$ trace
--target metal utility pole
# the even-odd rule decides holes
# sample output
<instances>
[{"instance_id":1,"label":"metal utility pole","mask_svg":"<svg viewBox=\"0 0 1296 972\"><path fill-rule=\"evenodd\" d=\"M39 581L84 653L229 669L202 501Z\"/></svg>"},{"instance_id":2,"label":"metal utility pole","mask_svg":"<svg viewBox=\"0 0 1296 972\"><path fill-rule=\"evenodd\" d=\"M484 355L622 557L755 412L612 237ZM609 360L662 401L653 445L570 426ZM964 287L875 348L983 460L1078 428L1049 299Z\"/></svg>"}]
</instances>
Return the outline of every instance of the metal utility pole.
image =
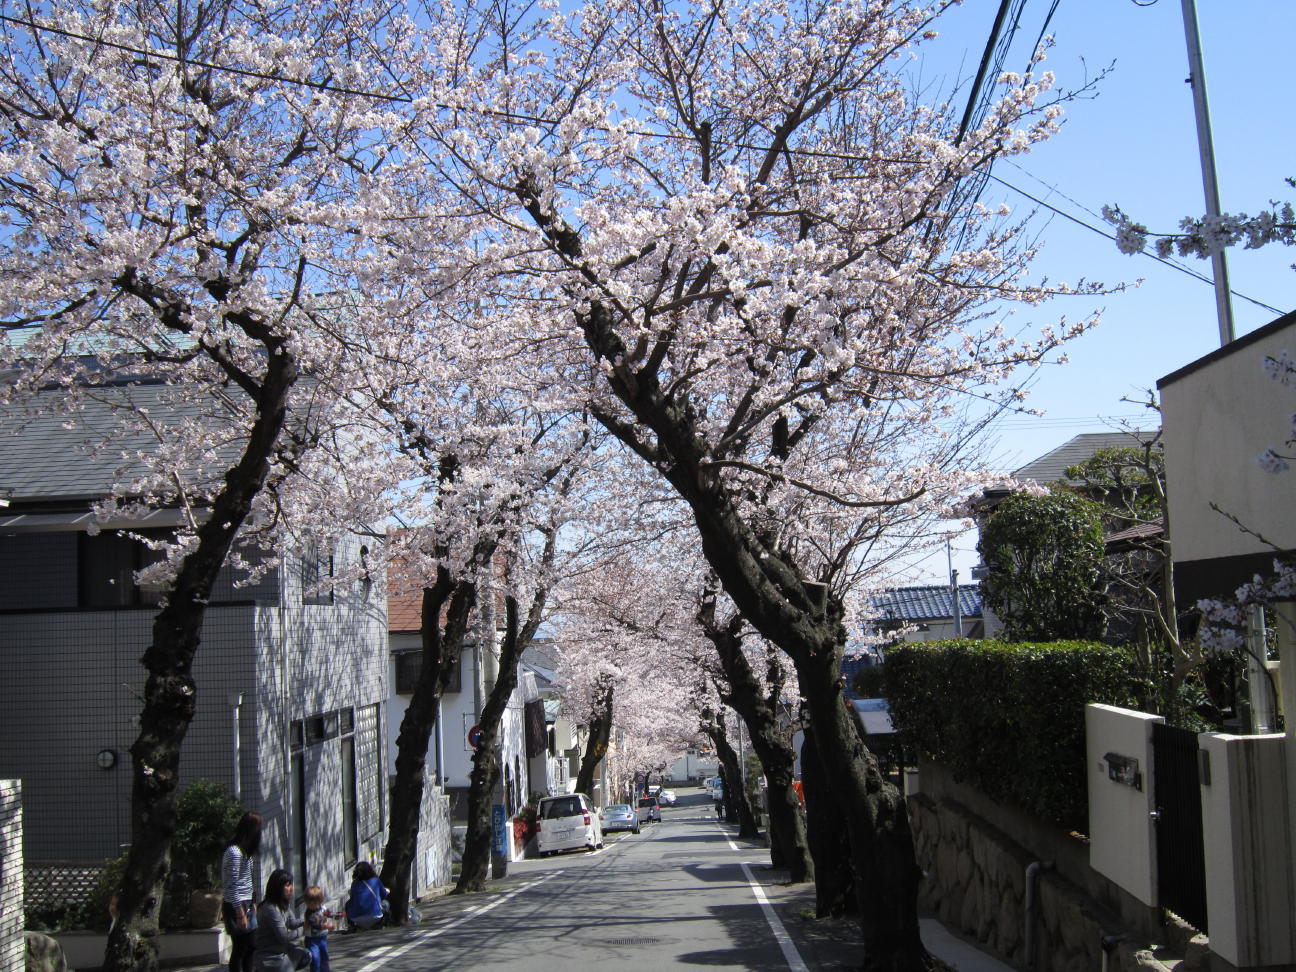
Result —
<instances>
[{"instance_id":1,"label":"metal utility pole","mask_svg":"<svg viewBox=\"0 0 1296 972\"><path fill-rule=\"evenodd\" d=\"M1188 80L1192 91L1208 223L1221 217L1221 211L1200 39L1198 28L1195 0L1181 0L1190 73ZM1211 258L1221 347L1232 342L1235 336L1226 259L1223 249L1212 251Z\"/></svg>"},{"instance_id":2,"label":"metal utility pole","mask_svg":"<svg viewBox=\"0 0 1296 972\"><path fill-rule=\"evenodd\" d=\"M958 573L952 564L952 549L950 543L946 540L947 554L947 561L949 569L954 634L955 638L963 638L963 629L959 594Z\"/></svg>"}]
</instances>

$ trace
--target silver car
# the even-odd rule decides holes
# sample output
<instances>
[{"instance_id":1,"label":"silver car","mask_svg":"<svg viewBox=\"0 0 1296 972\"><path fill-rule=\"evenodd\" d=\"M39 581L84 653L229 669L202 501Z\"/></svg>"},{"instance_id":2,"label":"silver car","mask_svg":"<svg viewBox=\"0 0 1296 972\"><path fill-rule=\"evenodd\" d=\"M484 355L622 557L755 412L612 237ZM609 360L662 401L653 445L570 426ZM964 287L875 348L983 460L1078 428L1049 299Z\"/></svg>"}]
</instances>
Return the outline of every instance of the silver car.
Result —
<instances>
[{"instance_id":1,"label":"silver car","mask_svg":"<svg viewBox=\"0 0 1296 972\"><path fill-rule=\"evenodd\" d=\"M637 815L640 823L649 822L656 822L660 823L662 819L658 799L653 796L642 796L637 803Z\"/></svg>"},{"instance_id":2,"label":"silver car","mask_svg":"<svg viewBox=\"0 0 1296 972\"><path fill-rule=\"evenodd\" d=\"M640 831L640 824L638 816L633 808L626 804L613 804L605 807L600 811L599 816L603 831L607 832L619 830L627 830L638 835Z\"/></svg>"}]
</instances>

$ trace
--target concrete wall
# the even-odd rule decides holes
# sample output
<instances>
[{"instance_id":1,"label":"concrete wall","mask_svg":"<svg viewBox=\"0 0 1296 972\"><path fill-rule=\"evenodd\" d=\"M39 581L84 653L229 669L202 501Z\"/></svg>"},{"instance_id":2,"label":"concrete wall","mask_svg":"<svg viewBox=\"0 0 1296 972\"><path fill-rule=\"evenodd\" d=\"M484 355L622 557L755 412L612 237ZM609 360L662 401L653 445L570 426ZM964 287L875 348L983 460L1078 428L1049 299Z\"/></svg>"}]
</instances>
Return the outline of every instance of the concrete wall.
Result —
<instances>
[{"instance_id":1,"label":"concrete wall","mask_svg":"<svg viewBox=\"0 0 1296 972\"><path fill-rule=\"evenodd\" d=\"M1296 517L1292 517L1292 473L1273 475L1260 470L1255 457L1269 447L1279 448L1291 436L1292 392L1266 375L1263 360L1284 350L1296 353L1296 320L1281 327L1261 329L1259 338L1247 337L1159 382L1175 562L1194 561L1246 554L1270 554L1272 549L1211 508L1213 502L1283 549L1296 548Z\"/></svg>"},{"instance_id":2,"label":"concrete wall","mask_svg":"<svg viewBox=\"0 0 1296 972\"><path fill-rule=\"evenodd\" d=\"M1202 733L1198 743L1209 764L1209 783L1201 782L1203 827L1206 838L1206 881L1211 950L1237 968L1296 964L1296 932L1291 919L1293 897L1289 817L1286 801L1286 773L1283 735L1241 736Z\"/></svg>"},{"instance_id":3,"label":"concrete wall","mask_svg":"<svg viewBox=\"0 0 1296 972\"><path fill-rule=\"evenodd\" d=\"M23 972L25 964L24 922L24 893L22 787L18 780L0 780L0 972Z\"/></svg>"},{"instance_id":4,"label":"concrete wall","mask_svg":"<svg viewBox=\"0 0 1296 972\"><path fill-rule=\"evenodd\" d=\"M1086 746L1089 807L1090 865L1144 904L1155 905L1157 898L1156 844L1152 785L1152 725L1165 722L1162 717L1106 705L1086 705ZM1138 760L1139 785L1135 787L1110 779L1105 757L1109 752Z\"/></svg>"}]
</instances>

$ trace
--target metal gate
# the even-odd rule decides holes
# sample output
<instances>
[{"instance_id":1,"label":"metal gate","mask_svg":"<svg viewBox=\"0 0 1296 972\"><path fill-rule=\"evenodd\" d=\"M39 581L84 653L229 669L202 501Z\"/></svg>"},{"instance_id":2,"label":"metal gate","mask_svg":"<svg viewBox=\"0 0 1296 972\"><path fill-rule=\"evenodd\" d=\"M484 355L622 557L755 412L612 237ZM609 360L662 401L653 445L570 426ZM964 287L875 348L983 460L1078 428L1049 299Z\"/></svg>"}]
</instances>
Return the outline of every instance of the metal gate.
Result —
<instances>
[{"instance_id":1,"label":"metal gate","mask_svg":"<svg viewBox=\"0 0 1296 972\"><path fill-rule=\"evenodd\" d=\"M1156 808L1156 833L1159 906L1173 912L1201 932L1207 932L1204 850L1197 735L1192 731L1160 724L1153 724L1153 797Z\"/></svg>"}]
</instances>

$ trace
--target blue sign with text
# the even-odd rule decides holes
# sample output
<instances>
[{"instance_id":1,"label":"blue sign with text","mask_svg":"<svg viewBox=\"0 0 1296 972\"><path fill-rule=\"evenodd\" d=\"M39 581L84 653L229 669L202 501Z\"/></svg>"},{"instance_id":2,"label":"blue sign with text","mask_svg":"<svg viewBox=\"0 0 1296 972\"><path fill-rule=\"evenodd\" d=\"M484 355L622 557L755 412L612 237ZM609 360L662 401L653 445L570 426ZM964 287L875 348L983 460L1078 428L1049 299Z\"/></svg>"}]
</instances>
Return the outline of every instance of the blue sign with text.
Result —
<instances>
[{"instance_id":1,"label":"blue sign with text","mask_svg":"<svg viewBox=\"0 0 1296 972\"><path fill-rule=\"evenodd\" d=\"M504 805L497 804L492 806L492 832L494 836L494 852L502 856L507 854L506 811Z\"/></svg>"}]
</instances>

